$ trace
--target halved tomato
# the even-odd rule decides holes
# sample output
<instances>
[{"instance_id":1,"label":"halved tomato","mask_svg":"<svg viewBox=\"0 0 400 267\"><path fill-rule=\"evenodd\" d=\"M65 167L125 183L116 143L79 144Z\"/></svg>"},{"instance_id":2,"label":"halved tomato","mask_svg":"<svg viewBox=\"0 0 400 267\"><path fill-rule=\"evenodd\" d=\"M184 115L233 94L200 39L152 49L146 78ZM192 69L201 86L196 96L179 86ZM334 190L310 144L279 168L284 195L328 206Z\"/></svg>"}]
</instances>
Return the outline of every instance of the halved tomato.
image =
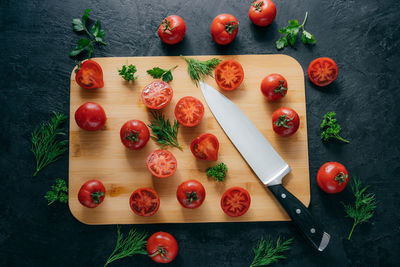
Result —
<instances>
[{"instance_id":1,"label":"halved tomato","mask_svg":"<svg viewBox=\"0 0 400 267\"><path fill-rule=\"evenodd\" d=\"M192 152L195 157L201 160L205 160L216 161L218 158L219 143L217 137L214 135L210 133L206 133L201 135L193 140L190 147Z\"/></svg>"},{"instance_id":2,"label":"halved tomato","mask_svg":"<svg viewBox=\"0 0 400 267\"><path fill-rule=\"evenodd\" d=\"M155 214L159 208L160 204L160 200L158 194L153 189L144 187L145 188L140 188L134 191L131 196L130 199L130 206L133 212L138 215L146 217L151 216Z\"/></svg>"},{"instance_id":3,"label":"halved tomato","mask_svg":"<svg viewBox=\"0 0 400 267\"><path fill-rule=\"evenodd\" d=\"M159 178L166 178L172 175L173 175L176 170L177 166L177 161L175 157L174 157L172 153L166 150L154 150L147 158L146 163L147 167L151 174Z\"/></svg>"},{"instance_id":4,"label":"halved tomato","mask_svg":"<svg viewBox=\"0 0 400 267\"><path fill-rule=\"evenodd\" d=\"M204 107L201 101L194 97L190 96L186 96L186 97L181 98L176 105L175 110L175 116L179 123L187 127L191 127L195 126L200 123L201 120L204 114Z\"/></svg>"},{"instance_id":5,"label":"halved tomato","mask_svg":"<svg viewBox=\"0 0 400 267\"><path fill-rule=\"evenodd\" d=\"M148 108L153 109L160 109L166 106L171 100L173 95L173 91L171 86L167 83L163 81L153 81L153 82L147 85L142 91L141 97L143 102Z\"/></svg>"},{"instance_id":6,"label":"halved tomato","mask_svg":"<svg viewBox=\"0 0 400 267\"><path fill-rule=\"evenodd\" d=\"M308 68L308 76L311 82L320 87L326 86L333 82L337 77L338 75L338 68L336 64L331 58L325 57L321 57L316 59L311 62Z\"/></svg>"},{"instance_id":7,"label":"halved tomato","mask_svg":"<svg viewBox=\"0 0 400 267\"><path fill-rule=\"evenodd\" d=\"M244 72L242 67L240 63L234 60L225 60L221 62L220 62L215 71L215 79L219 87L224 90L230 91L235 89L240 86L244 78Z\"/></svg>"},{"instance_id":8,"label":"halved tomato","mask_svg":"<svg viewBox=\"0 0 400 267\"><path fill-rule=\"evenodd\" d=\"M228 215L234 217L242 216L242 215L246 213L250 206L251 200L250 196L248 192L248 191L243 188L239 187L233 187L226 190L221 199L221 207L224 212Z\"/></svg>"},{"instance_id":9,"label":"halved tomato","mask_svg":"<svg viewBox=\"0 0 400 267\"><path fill-rule=\"evenodd\" d=\"M79 86L84 87L82 88L89 89L102 88L104 85L103 76L103 72L101 66L96 62L92 60L86 60L80 65L78 70L76 73L75 79Z\"/></svg>"}]
</instances>

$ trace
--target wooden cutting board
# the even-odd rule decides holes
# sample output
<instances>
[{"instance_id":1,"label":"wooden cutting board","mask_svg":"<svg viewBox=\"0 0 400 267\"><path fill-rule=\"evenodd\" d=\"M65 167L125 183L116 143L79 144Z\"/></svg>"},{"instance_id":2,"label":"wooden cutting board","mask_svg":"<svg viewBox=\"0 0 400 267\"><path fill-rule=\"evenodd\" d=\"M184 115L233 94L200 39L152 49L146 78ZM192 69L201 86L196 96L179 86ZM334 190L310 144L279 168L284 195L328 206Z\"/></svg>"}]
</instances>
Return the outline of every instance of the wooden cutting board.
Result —
<instances>
[{"instance_id":1,"label":"wooden cutting board","mask_svg":"<svg viewBox=\"0 0 400 267\"><path fill-rule=\"evenodd\" d=\"M79 221L88 224L129 224L206 222L277 221L290 220L285 211L258 179L215 120L202 95L201 90L194 85L188 76L186 63L181 57L144 57L94 58L102 67L104 74L104 88L86 91L75 83L75 72L71 74L70 111L69 175L69 206L72 213ZM310 200L310 195L304 75L301 65L293 58L285 55L237 55L233 56L197 56L201 61L216 57L223 59L235 59L242 64L245 74L244 82L237 90L223 93L239 106L242 110L292 168L292 172L284 178L284 185L308 207ZM130 151L121 144L119 133L121 127L127 120L138 119L148 123L151 116L140 97L142 88L154 80L145 71L156 66L166 69L179 65L173 72L174 79L170 84L174 91L174 96L170 104L161 111L172 121L174 118L174 110L176 102L182 97L190 95L201 100L205 107L205 114L200 124L193 128L179 127L178 141L185 149L168 148L175 156L178 162L178 168L175 174L167 179L158 179L150 174L145 165L145 158L158 147L152 139L141 151ZM88 101L98 102L104 108L108 119L104 129L96 132L89 132L79 129L74 119L74 114L78 107ZM132 192L139 187L151 187L159 193L161 203L158 211L153 217L142 217L134 214L129 207L129 198ZM220 206L220 199L225 190L233 186L239 186L248 190L251 196L251 206L245 215L235 218L225 215ZM300 128L296 134L288 138L279 137L272 130L271 116L274 110L285 105L297 111L300 117ZM202 206L193 210L182 208L176 198L176 189L181 182L190 179L198 179L206 188L206 198ZM220 143L219 158L217 162L208 162L196 160L190 150L190 142L205 131L217 136ZM103 182L107 190L104 202L96 208L90 209L81 205L77 197L81 184L90 179L97 179ZM288 95L280 101L273 103L266 100L260 92L260 83L265 76L272 73L280 73L288 80ZM206 169L222 161L227 164L229 171L225 182L217 182L205 176ZM139 78L132 84L125 81L119 76L117 70L126 63L136 65ZM219 88L213 78L208 78L204 81L216 88Z\"/></svg>"}]
</instances>

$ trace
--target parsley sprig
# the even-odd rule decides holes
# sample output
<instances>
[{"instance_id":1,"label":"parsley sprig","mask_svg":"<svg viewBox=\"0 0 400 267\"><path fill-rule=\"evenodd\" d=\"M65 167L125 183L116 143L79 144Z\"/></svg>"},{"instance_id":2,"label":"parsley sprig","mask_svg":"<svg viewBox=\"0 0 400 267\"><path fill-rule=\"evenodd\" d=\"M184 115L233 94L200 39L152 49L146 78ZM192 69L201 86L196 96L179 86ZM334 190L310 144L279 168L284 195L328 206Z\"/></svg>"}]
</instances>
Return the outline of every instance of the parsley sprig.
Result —
<instances>
[{"instance_id":1,"label":"parsley sprig","mask_svg":"<svg viewBox=\"0 0 400 267\"><path fill-rule=\"evenodd\" d=\"M129 81L133 81L137 79L137 78L138 77L133 75L137 72L136 66L131 64L129 66L127 65L123 65L121 69L122 70L118 70L120 77L121 75L123 79L129 82Z\"/></svg>"},{"instance_id":2,"label":"parsley sprig","mask_svg":"<svg viewBox=\"0 0 400 267\"><path fill-rule=\"evenodd\" d=\"M128 236L124 239L123 235L120 230L120 226L117 224L117 240L116 245L114 250L109 257L104 266L106 266L112 262L116 260L137 254L147 255L147 251L145 249L147 242L146 240L148 235L145 233L139 232L134 229L130 229Z\"/></svg>"},{"instance_id":3,"label":"parsley sprig","mask_svg":"<svg viewBox=\"0 0 400 267\"><path fill-rule=\"evenodd\" d=\"M92 27L90 33L86 25L87 20L88 20L91 9L86 9L81 19L77 18L72 20L73 30L77 32L84 32L88 35L89 39L87 38L81 38L78 42L74 49L70 52L70 56L73 57L78 55L85 50L89 51L88 52L88 58L91 58L94 48L94 43L99 43L103 45L107 45L103 40L105 34L104 30L101 29L101 25L100 20L97 20L95 24Z\"/></svg>"},{"instance_id":4,"label":"parsley sprig","mask_svg":"<svg viewBox=\"0 0 400 267\"><path fill-rule=\"evenodd\" d=\"M182 55L180 55L181 57L185 59L188 64L188 72L191 79L195 84L198 88L199 82L200 80L204 80L205 76L209 76L213 77L212 71L213 71L222 60L215 58L205 61L200 61L196 59L192 58L188 58Z\"/></svg>"},{"instance_id":5,"label":"parsley sprig","mask_svg":"<svg viewBox=\"0 0 400 267\"><path fill-rule=\"evenodd\" d=\"M68 140L61 140L57 137L65 136L66 135L59 127L67 118L63 113L54 112L50 122L43 123L37 128L33 132L31 138L32 145L31 150L33 153L36 160L36 169L33 176L36 176L39 171L46 166L55 161L69 148L67 148Z\"/></svg>"},{"instance_id":6,"label":"parsley sprig","mask_svg":"<svg viewBox=\"0 0 400 267\"><path fill-rule=\"evenodd\" d=\"M334 138L346 143L350 143L349 141L343 138L339 135L341 128L336 119L336 113L334 112L327 112L324 116L320 127L324 130L321 133L321 139L327 142L330 138Z\"/></svg>"},{"instance_id":7,"label":"parsley sprig","mask_svg":"<svg viewBox=\"0 0 400 267\"><path fill-rule=\"evenodd\" d=\"M68 203L68 189L65 181L61 179L57 178L54 185L51 186L51 190L46 193L45 195L45 199L47 199L48 203L49 206L58 200L61 203Z\"/></svg>"},{"instance_id":8,"label":"parsley sprig","mask_svg":"<svg viewBox=\"0 0 400 267\"><path fill-rule=\"evenodd\" d=\"M253 249L254 254L255 256L250 266L251 267L257 266L268 265L276 262L281 259L287 258L282 254L285 251L290 250L290 245L293 241L293 237L282 242L281 237L278 237L277 241L275 246L270 238L264 239L260 239Z\"/></svg>"},{"instance_id":9,"label":"parsley sprig","mask_svg":"<svg viewBox=\"0 0 400 267\"><path fill-rule=\"evenodd\" d=\"M354 186L351 186L353 194L354 194L355 200L354 206L350 204L344 204L342 201L342 205L343 205L348 217L353 219L353 225L347 240L350 240L352 234L354 230L357 225L368 221L373 215L376 208L377 204L375 197L375 194L371 193L365 193L369 186L364 186L366 187L360 188L361 184L360 180L355 177L353 177Z\"/></svg>"},{"instance_id":10,"label":"parsley sprig","mask_svg":"<svg viewBox=\"0 0 400 267\"><path fill-rule=\"evenodd\" d=\"M182 147L179 144L177 138L178 131L179 127L179 122L175 119L172 126L168 118L167 120L164 115L158 112L152 111L153 120L150 121L149 127L154 134L150 137L163 147L170 145L178 148L182 151Z\"/></svg>"},{"instance_id":11,"label":"parsley sprig","mask_svg":"<svg viewBox=\"0 0 400 267\"><path fill-rule=\"evenodd\" d=\"M221 163L213 167L209 168L207 168L206 173L206 174L208 177L212 177L217 181L224 181L226 178L226 174L228 170L228 169L226 164L221 162Z\"/></svg>"},{"instance_id":12,"label":"parsley sprig","mask_svg":"<svg viewBox=\"0 0 400 267\"><path fill-rule=\"evenodd\" d=\"M306 31L304 27L308 17L308 13L307 11L303 22L300 26L298 20L290 20L288 21L289 25L287 27L279 29L279 32L284 35L283 37L276 41L276 48L279 50L289 45L294 46L297 40L297 36L301 28L302 34L301 39L304 44L315 44L316 42L314 35L307 31Z\"/></svg>"},{"instance_id":13,"label":"parsley sprig","mask_svg":"<svg viewBox=\"0 0 400 267\"><path fill-rule=\"evenodd\" d=\"M156 79L161 78L162 78L163 81L168 83L169 82L173 80L172 71L178 67L177 65L170 69L168 69L168 70L157 67L155 67L152 69L147 70L147 73Z\"/></svg>"}]
</instances>

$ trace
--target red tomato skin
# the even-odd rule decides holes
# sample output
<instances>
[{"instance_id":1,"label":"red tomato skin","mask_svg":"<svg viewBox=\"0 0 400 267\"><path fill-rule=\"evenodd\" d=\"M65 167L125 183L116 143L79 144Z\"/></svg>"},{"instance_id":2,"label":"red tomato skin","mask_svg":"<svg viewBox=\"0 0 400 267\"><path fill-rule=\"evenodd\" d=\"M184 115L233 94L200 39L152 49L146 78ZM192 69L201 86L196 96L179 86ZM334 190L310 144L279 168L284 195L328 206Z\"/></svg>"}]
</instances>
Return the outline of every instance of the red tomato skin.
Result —
<instances>
[{"instance_id":1,"label":"red tomato skin","mask_svg":"<svg viewBox=\"0 0 400 267\"><path fill-rule=\"evenodd\" d=\"M178 244L176 240L171 234L164 232L156 232L148 239L146 248L147 248L148 255L150 256L152 260L158 263L168 263L172 261L177 256L178 250ZM158 249L159 248L163 248L167 253L166 258L162 257L160 253L157 253Z\"/></svg>"},{"instance_id":2,"label":"red tomato skin","mask_svg":"<svg viewBox=\"0 0 400 267\"><path fill-rule=\"evenodd\" d=\"M149 217L154 215L158 210L160 206L160 200L159 196L156 191L150 188L144 187L143 188L139 188L134 191L131 195L129 199L129 204L131 208L132 211L137 215L144 217ZM142 192L147 192L153 195L155 198L156 205L152 211L147 213L141 213L133 208L134 201L133 198L136 195L134 194L139 194Z\"/></svg>"},{"instance_id":3,"label":"red tomato skin","mask_svg":"<svg viewBox=\"0 0 400 267\"><path fill-rule=\"evenodd\" d=\"M193 140L190 147L193 155L198 159L203 160L214 161L218 160L218 156L219 144L218 140L216 136L210 133L204 133L198 137ZM207 148L207 142L211 143L212 149L211 151L200 151L203 147Z\"/></svg>"},{"instance_id":4,"label":"red tomato skin","mask_svg":"<svg viewBox=\"0 0 400 267\"><path fill-rule=\"evenodd\" d=\"M236 36L238 32L239 23L235 17L229 14L224 13L219 15L215 17L211 25L211 34L214 41L218 44L222 45L226 45L233 41L233 40ZM226 25L231 22L235 25L237 25L237 28L232 30L232 34L229 33L226 29Z\"/></svg>"},{"instance_id":5,"label":"red tomato skin","mask_svg":"<svg viewBox=\"0 0 400 267\"><path fill-rule=\"evenodd\" d=\"M276 88L277 90L282 83L280 82L283 81L283 87L288 88L288 85L286 80L282 75L278 74L270 74L263 79L261 85L261 91L266 98L271 101L276 101L286 96L288 90L284 90L282 91L284 95L283 95L279 92L275 92Z\"/></svg>"},{"instance_id":6,"label":"red tomato skin","mask_svg":"<svg viewBox=\"0 0 400 267\"><path fill-rule=\"evenodd\" d=\"M171 44L171 45L176 44L183 40L186 30L186 25L183 19L179 16L175 15L171 15L164 19L170 24L169 25L172 30L166 29L164 32L164 26L163 24L164 20L161 23L158 29L158 34L160 38L164 43Z\"/></svg>"},{"instance_id":7,"label":"red tomato skin","mask_svg":"<svg viewBox=\"0 0 400 267\"><path fill-rule=\"evenodd\" d=\"M124 146L131 150L138 150L144 147L147 143L149 141L150 135L148 128L145 123L139 120L129 120L121 127L120 134L121 142L122 142ZM128 141L125 137L126 133L132 132L130 131L139 132L138 137L138 141L132 143L128 138Z\"/></svg>"},{"instance_id":8,"label":"red tomato skin","mask_svg":"<svg viewBox=\"0 0 400 267\"><path fill-rule=\"evenodd\" d=\"M86 89L91 89L102 88L104 85L103 76L103 72L101 66L96 62L92 60L85 60L81 65L78 71L76 72L75 79L78 85Z\"/></svg>"},{"instance_id":9,"label":"red tomato skin","mask_svg":"<svg viewBox=\"0 0 400 267\"><path fill-rule=\"evenodd\" d=\"M205 199L206 193L204 186L198 181L196 180L189 180L182 183L178 186L176 194L177 196L178 202L185 208L193 209L198 207L201 206ZM195 192L198 199L194 200L189 204L188 202L188 198L187 193L193 193L191 192Z\"/></svg>"},{"instance_id":10,"label":"red tomato skin","mask_svg":"<svg viewBox=\"0 0 400 267\"><path fill-rule=\"evenodd\" d=\"M148 108L153 109L157 109L157 110L162 108L169 104L173 96L173 91L171 86L167 83L163 81L160 80L154 81L143 88L141 96L143 102ZM155 91L157 95L155 99L156 103L152 103L150 98L155 95Z\"/></svg>"},{"instance_id":11,"label":"red tomato skin","mask_svg":"<svg viewBox=\"0 0 400 267\"><path fill-rule=\"evenodd\" d=\"M272 122L273 130L279 135L283 137L288 137L292 135L297 132L300 123L300 119L297 113L293 109L285 107L277 109L273 114L272 117ZM290 118L295 118L287 123L287 125L291 128L279 127L274 124L278 119L280 115L285 115L285 114Z\"/></svg>"},{"instance_id":12,"label":"red tomato skin","mask_svg":"<svg viewBox=\"0 0 400 267\"><path fill-rule=\"evenodd\" d=\"M257 3L264 2L261 6L261 12L256 9L253 5L253 3L250 7L249 12L249 17L250 19L255 25L260 26L267 26L271 24L274 20L276 16L276 12L277 13L275 4L270 0L257 0L254 4L259 4Z\"/></svg>"},{"instance_id":13,"label":"red tomato skin","mask_svg":"<svg viewBox=\"0 0 400 267\"><path fill-rule=\"evenodd\" d=\"M218 66L216 67L214 76L217 83L220 88L227 91L231 91L234 90L240 86L244 79L244 72L243 68L239 62L235 60L225 60L221 62L220 62ZM234 81L234 85L231 87L225 85L223 79L224 81L223 76L228 75L230 75L228 74L235 75L236 79ZM225 70L229 73L224 73L224 72L225 67L227 69Z\"/></svg>"},{"instance_id":14,"label":"red tomato skin","mask_svg":"<svg viewBox=\"0 0 400 267\"><path fill-rule=\"evenodd\" d=\"M338 69L337 65L331 58L327 57L321 57L312 61L309 65L307 72L309 78L312 83L320 87L323 87L328 85L335 81L338 75ZM318 75L318 70L314 69L318 66L322 66L327 72L326 68L331 65L331 69L332 73L328 79L329 80L319 81L313 76Z\"/></svg>"},{"instance_id":15,"label":"red tomato skin","mask_svg":"<svg viewBox=\"0 0 400 267\"><path fill-rule=\"evenodd\" d=\"M342 191L346 186L348 182L349 178L347 169L341 164L337 162L325 162L320 168L317 174L317 182L320 188L327 193L338 193ZM343 173L346 177L344 182L339 183L339 181L334 180L336 179L334 178L341 174L339 173Z\"/></svg>"},{"instance_id":16,"label":"red tomato skin","mask_svg":"<svg viewBox=\"0 0 400 267\"><path fill-rule=\"evenodd\" d=\"M181 98L178 102L175 107L174 113L176 118L180 124L186 127L193 127L199 124L204 114L204 107L201 101L194 97L190 96L186 96L186 97ZM184 120L185 115L184 111L184 107L190 104L194 106L193 107L197 110L193 111L195 112L197 117L194 121Z\"/></svg>"},{"instance_id":17,"label":"red tomato skin","mask_svg":"<svg viewBox=\"0 0 400 267\"><path fill-rule=\"evenodd\" d=\"M104 110L99 104L92 102L87 102L83 104L76 110L75 115L75 120L78 126L82 129L88 131L96 131L101 129L105 124L107 120L107 118Z\"/></svg>"},{"instance_id":18,"label":"red tomato skin","mask_svg":"<svg viewBox=\"0 0 400 267\"><path fill-rule=\"evenodd\" d=\"M238 217L243 215L247 212L249 208L251 203L251 199L250 195L246 189L239 187L232 187L228 189L227 189L221 198L221 207L224 212L228 215L232 217ZM230 208L225 205L225 198L229 196L233 191L238 191L245 195L248 201L244 203L246 204L246 205L243 210L236 213L232 213L229 209Z\"/></svg>"},{"instance_id":19,"label":"red tomato skin","mask_svg":"<svg viewBox=\"0 0 400 267\"><path fill-rule=\"evenodd\" d=\"M81 204L86 207L90 208L94 208L101 204L103 201L105 197L106 190L103 184L99 180L93 179L84 183L81 187L78 194L78 199ZM99 203L95 203L91 195L91 194L95 192L103 192L103 196L99 197Z\"/></svg>"},{"instance_id":20,"label":"red tomato skin","mask_svg":"<svg viewBox=\"0 0 400 267\"><path fill-rule=\"evenodd\" d=\"M155 150L148 156L146 160L146 164L147 168L152 175L158 178L166 178L172 176L175 172L177 168L177 161L173 154L170 152L166 150ZM173 165L173 169L172 169L170 174L163 175L163 174L156 173L151 167L151 162L153 157L159 153L164 154L165 154L170 157L171 157L171 162L168 163L172 165Z\"/></svg>"}]
</instances>

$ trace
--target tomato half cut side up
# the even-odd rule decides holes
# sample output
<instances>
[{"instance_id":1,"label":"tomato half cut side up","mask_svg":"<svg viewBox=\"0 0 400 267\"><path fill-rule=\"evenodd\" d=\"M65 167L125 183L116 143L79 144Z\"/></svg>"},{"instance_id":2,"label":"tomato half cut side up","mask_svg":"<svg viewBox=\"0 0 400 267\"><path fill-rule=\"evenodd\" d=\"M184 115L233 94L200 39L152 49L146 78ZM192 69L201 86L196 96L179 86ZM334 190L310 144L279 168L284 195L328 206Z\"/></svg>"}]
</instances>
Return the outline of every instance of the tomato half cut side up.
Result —
<instances>
[{"instance_id":1,"label":"tomato half cut side up","mask_svg":"<svg viewBox=\"0 0 400 267\"><path fill-rule=\"evenodd\" d=\"M238 187L232 187L227 190L223 195L221 199L221 207L224 212L228 215L234 217L242 216L242 215L246 213L250 206L251 200L249 193L244 188Z\"/></svg>"},{"instance_id":2,"label":"tomato half cut side up","mask_svg":"<svg viewBox=\"0 0 400 267\"><path fill-rule=\"evenodd\" d=\"M186 127L192 127L198 125L203 117L204 113L204 107L201 101L194 97L190 96L186 96L186 97L181 98L176 105L174 113L176 118L180 124Z\"/></svg>"},{"instance_id":3,"label":"tomato half cut side up","mask_svg":"<svg viewBox=\"0 0 400 267\"><path fill-rule=\"evenodd\" d=\"M173 91L171 86L167 83L163 81L153 81L153 82L144 87L144 88L141 95L143 103L149 108L152 109L160 109L166 106L171 100L173 96Z\"/></svg>"},{"instance_id":4,"label":"tomato half cut side up","mask_svg":"<svg viewBox=\"0 0 400 267\"><path fill-rule=\"evenodd\" d=\"M153 189L149 188L139 188L133 192L130 198L130 206L133 212L138 215L141 216L147 217L151 216L155 214L159 208L160 204L160 200L158 194Z\"/></svg>"},{"instance_id":5,"label":"tomato half cut side up","mask_svg":"<svg viewBox=\"0 0 400 267\"><path fill-rule=\"evenodd\" d=\"M310 81L316 85L321 87L329 85L331 83L337 78L338 74L338 68L336 64L331 58L326 57L322 57L316 59L311 62L309 66L307 71Z\"/></svg>"},{"instance_id":6,"label":"tomato half cut side up","mask_svg":"<svg viewBox=\"0 0 400 267\"><path fill-rule=\"evenodd\" d=\"M146 164L148 169L151 174L159 178L166 178L174 174L177 168L177 161L175 157L174 157L172 153L166 150L154 150L148 157L146 161Z\"/></svg>"},{"instance_id":7,"label":"tomato half cut side up","mask_svg":"<svg viewBox=\"0 0 400 267\"><path fill-rule=\"evenodd\" d=\"M224 90L231 91L239 87L242 82L244 78L244 71L240 63L234 60L224 60L216 67L215 74L215 79L219 87Z\"/></svg>"}]
</instances>

